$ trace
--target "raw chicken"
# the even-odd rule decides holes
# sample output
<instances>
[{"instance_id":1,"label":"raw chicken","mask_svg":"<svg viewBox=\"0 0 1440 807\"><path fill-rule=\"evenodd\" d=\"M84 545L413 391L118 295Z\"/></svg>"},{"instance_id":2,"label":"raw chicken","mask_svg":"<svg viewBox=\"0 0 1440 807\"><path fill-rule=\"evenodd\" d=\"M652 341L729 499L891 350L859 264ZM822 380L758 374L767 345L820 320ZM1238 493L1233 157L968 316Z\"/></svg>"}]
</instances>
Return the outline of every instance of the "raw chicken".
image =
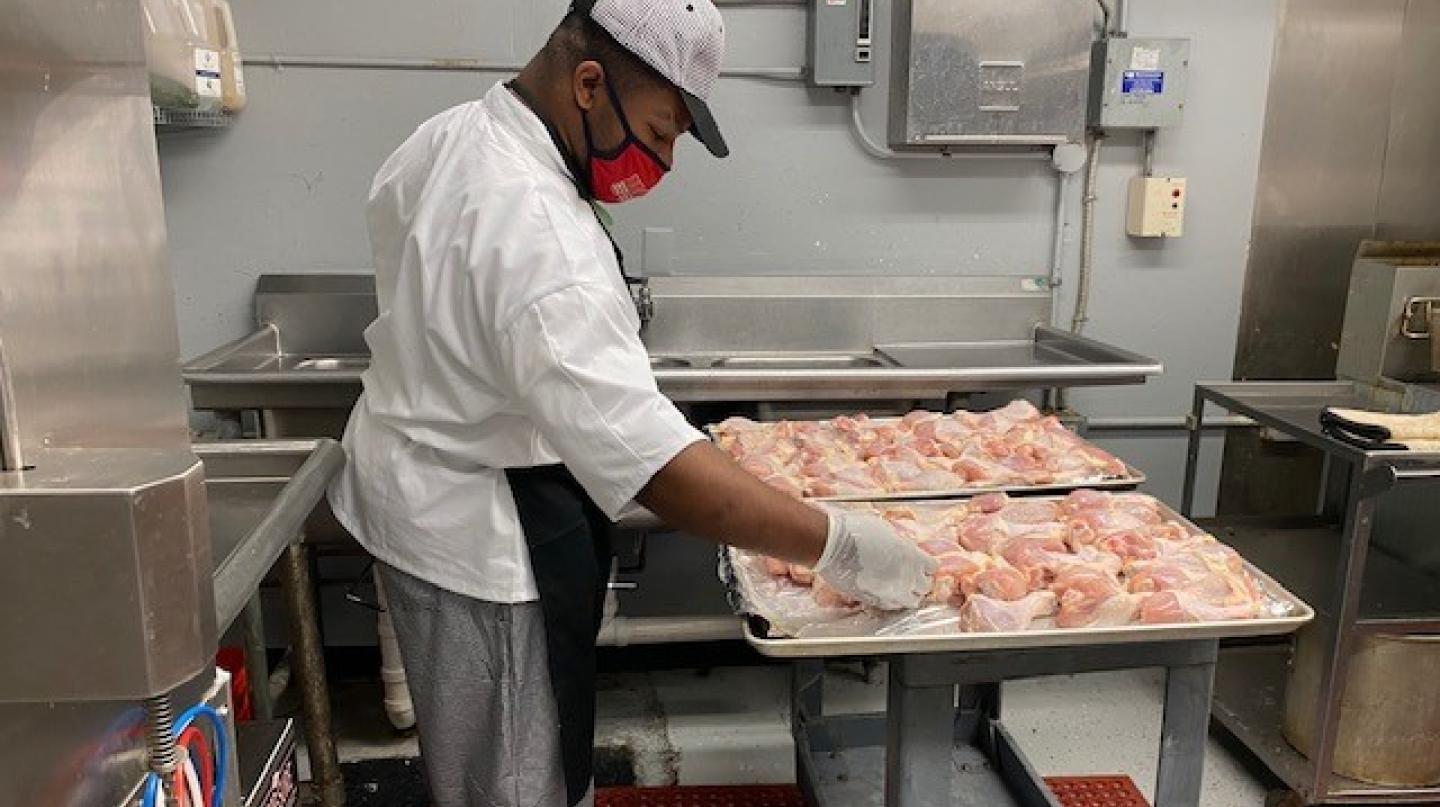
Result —
<instances>
[{"instance_id":1,"label":"raw chicken","mask_svg":"<svg viewBox=\"0 0 1440 807\"><path fill-rule=\"evenodd\" d=\"M1074 564L1059 572L1051 588L1058 598L1057 626L1062 628L1103 627L1122 625L1132 622L1140 606L1142 596L1127 592L1115 576L1105 569L1092 565Z\"/></svg>"},{"instance_id":2,"label":"raw chicken","mask_svg":"<svg viewBox=\"0 0 1440 807\"><path fill-rule=\"evenodd\" d=\"M1054 625L1061 628L1105 627L1137 623L1154 624L1252 618L1263 612L1264 594L1233 549L1170 518L1159 502L1149 496L1080 490L1062 498L1024 498L995 493L949 504L829 505L846 509L867 509L887 521L901 537L937 559L938 565L924 608L950 610L963 630L1022 630L1041 617L1055 616ZM764 572L804 592L823 611L859 609L859 605L825 583L805 566L765 559ZM845 433L858 438L876 431L875 422L857 418L846 424ZM912 424L958 423L949 417L912 415ZM799 452L811 451L803 430L785 432L785 439L800 439Z\"/></svg>"},{"instance_id":3,"label":"raw chicken","mask_svg":"<svg viewBox=\"0 0 1440 807\"><path fill-rule=\"evenodd\" d=\"M1047 591L1035 591L1016 601L1008 602L977 594L966 601L959 614L959 627L963 632L1009 632L1027 630L1036 619L1050 615L1055 611L1057 599L1054 593Z\"/></svg>"},{"instance_id":4,"label":"raw chicken","mask_svg":"<svg viewBox=\"0 0 1440 807\"><path fill-rule=\"evenodd\" d=\"M711 428L717 444L755 475L793 494L798 487L808 497L829 498L900 493L937 492L1010 485L1034 485L1128 476L1129 470L1113 456L1087 443L1026 401L1017 401L990 413L958 412L948 415L917 411L893 420L874 420L862 415L835 418L829 421L760 423L733 417Z\"/></svg>"}]
</instances>

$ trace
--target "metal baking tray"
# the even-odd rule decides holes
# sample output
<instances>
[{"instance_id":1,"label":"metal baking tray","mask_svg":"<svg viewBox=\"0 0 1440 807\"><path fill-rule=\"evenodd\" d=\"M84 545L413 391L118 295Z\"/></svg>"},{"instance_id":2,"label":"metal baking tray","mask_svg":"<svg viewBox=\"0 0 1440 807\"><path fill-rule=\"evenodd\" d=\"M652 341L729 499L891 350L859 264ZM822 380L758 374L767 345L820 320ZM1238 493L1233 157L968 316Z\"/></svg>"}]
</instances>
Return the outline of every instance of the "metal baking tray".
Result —
<instances>
[{"instance_id":1,"label":"metal baking tray","mask_svg":"<svg viewBox=\"0 0 1440 807\"><path fill-rule=\"evenodd\" d=\"M1126 462L1127 475L1120 477L1095 477L1067 482L1041 485L1028 485L1018 484L979 486L942 490L925 491L877 492L870 494L854 494L826 497L806 497L804 501L846 503L933 500L940 500L973 497L990 493L1001 493L1030 496L1069 492L1083 488L1117 491L1132 490L1148 481L1148 475ZM703 428L712 441L717 441L714 431L715 423ZM900 418L874 418L874 422L882 424L898 422ZM1093 446L1090 442L1076 434L1076 439Z\"/></svg>"},{"instance_id":2,"label":"metal baking tray","mask_svg":"<svg viewBox=\"0 0 1440 807\"><path fill-rule=\"evenodd\" d=\"M1245 566L1272 599L1282 602L1290 611L1289 615L1249 619L1161 625L1135 625L1089 628L1051 628L1013 632L963 633L905 636L883 636L865 635L805 638L771 637L765 634L768 624L762 616L750 615L745 619L744 637L760 654L777 658L808 658L1072 647L1111 644L1285 635L1295 631L1315 618L1314 609L1247 560ZM1161 502L1161 513L1197 533L1206 532ZM955 502L935 501L917 503L911 506L952 507ZM730 586L738 585L734 573L728 574ZM733 548L724 549L727 565Z\"/></svg>"}]
</instances>

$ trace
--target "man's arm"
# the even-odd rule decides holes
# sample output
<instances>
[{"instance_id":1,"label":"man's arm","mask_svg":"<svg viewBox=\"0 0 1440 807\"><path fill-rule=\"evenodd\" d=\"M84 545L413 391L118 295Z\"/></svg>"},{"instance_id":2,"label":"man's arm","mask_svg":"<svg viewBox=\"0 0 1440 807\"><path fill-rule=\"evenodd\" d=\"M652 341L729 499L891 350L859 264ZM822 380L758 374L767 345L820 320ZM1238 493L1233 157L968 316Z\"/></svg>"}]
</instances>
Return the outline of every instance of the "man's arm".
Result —
<instances>
[{"instance_id":1,"label":"man's arm","mask_svg":"<svg viewBox=\"0 0 1440 807\"><path fill-rule=\"evenodd\" d=\"M828 516L777 491L746 472L712 444L702 442L689 445L656 473L635 499L673 528L737 547L754 550L773 557L814 567L827 544Z\"/></svg>"}]
</instances>

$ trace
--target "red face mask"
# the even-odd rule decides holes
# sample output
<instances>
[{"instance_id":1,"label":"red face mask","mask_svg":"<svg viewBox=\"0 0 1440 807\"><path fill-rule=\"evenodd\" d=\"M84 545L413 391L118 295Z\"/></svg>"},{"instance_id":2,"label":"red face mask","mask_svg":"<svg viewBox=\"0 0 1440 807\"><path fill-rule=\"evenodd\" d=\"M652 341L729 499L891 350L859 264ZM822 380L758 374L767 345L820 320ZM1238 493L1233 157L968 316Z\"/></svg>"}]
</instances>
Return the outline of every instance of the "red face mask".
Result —
<instances>
[{"instance_id":1,"label":"red face mask","mask_svg":"<svg viewBox=\"0 0 1440 807\"><path fill-rule=\"evenodd\" d=\"M607 91L621 123L625 137L619 146L607 152L600 152L595 146L588 120L588 114L582 112L582 123L589 153L588 179L591 192L597 201L614 204L640 198L656 187L669 169L664 161L633 134L618 97L606 75L604 79Z\"/></svg>"}]
</instances>

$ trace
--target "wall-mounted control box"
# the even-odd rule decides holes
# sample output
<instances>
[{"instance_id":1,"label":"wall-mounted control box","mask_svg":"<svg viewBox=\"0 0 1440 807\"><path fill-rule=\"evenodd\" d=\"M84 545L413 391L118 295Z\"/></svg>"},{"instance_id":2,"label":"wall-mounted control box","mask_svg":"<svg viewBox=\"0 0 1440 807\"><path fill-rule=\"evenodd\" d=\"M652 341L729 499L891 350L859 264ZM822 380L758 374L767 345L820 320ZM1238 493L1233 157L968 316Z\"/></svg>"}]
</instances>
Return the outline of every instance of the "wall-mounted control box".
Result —
<instances>
[{"instance_id":1,"label":"wall-mounted control box","mask_svg":"<svg viewBox=\"0 0 1440 807\"><path fill-rule=\"evenodd\" d=\"M873 40L875 0L809 0L809 26L807 46L811 85L823 87L861 87L874 85Z\"/></svg>"},{"instance_id":2,"label":"wall-mounted control box","mask_svg":"<svg viewBox=\"0 0 1440 807\"><path fill-rule=\"evenodd\" d=\"M1127 234L1133 237L1154 238L1174 238L1183 235L1185 210L1188 193L1185 179L1176 177L1141 177L1132 178L1129 188L1129 202L1127 220Z\"/></svg>"},{"instance_id":3,"label":"wall-mounted control box","mask_svg":"<svg viewBox=\"0 0 1440 807\"><path fill-rule=\"evenodd\" d=\"M1093 45L1091 85L1089 96L1089 125L1104 129L1154 129L1177 126L1181 123L1185 106L1190 54L1190 39L1129 38L1108 38Z\"/></svg>"}]
</instances>

